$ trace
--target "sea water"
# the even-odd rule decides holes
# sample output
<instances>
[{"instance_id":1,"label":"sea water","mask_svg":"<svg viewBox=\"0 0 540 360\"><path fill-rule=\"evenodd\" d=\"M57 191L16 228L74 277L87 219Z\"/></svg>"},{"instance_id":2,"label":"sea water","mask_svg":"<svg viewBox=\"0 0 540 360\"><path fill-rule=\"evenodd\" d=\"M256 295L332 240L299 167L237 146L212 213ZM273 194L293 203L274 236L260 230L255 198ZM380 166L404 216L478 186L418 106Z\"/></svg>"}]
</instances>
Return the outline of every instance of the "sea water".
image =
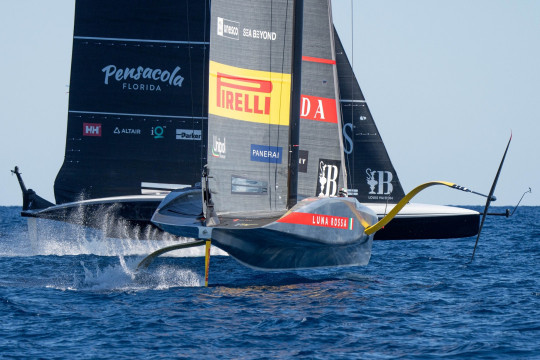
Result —
<instances>
[{"instance_id":1,"label":"sea water","mask_svg":"<svg viewBox=\"0 0 540 360\"><path fill-rule=\"evenodd\" d=\"M262 272L247 268L218 251L211 257L209 287L203 287L204 261L201 249L181 250L157 259L147 271L136 273L135 268L143 256L168 243L131 239L108 239L89 230L44 220L30 226L19 215L20 207L0 207L0 358L89 359L121 359L220 358L263 359L288 358L311 359L475 358L488 359L540 358L540 207L520 207L511 218L493 217L487 218L474 260L470 262L475 238L411 241L374 241L371 260L368 266L302 271Z\"/></svg>"}]
</instances>

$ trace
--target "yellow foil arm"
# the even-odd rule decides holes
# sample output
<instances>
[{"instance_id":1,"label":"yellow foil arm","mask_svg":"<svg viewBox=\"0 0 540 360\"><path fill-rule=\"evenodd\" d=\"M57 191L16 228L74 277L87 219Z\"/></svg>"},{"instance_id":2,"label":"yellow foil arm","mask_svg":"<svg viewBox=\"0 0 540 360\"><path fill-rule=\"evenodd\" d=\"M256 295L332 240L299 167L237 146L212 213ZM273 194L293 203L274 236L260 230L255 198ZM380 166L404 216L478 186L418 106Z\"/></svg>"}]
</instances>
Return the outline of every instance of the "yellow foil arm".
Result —
<instances>
[{"instance_id":1,"label":"yellow foil arm","mask_svg":"<svg viewBox=\"0 0 540 360\"><path fill-rule=\"evenodd\" d=\"M421 191L429 187L436 185L442 185L447 186L452 188L456 188L461 190L462 188L457 185L453 183L442 181L432 181L425 183L418 186L411 191L403 198L398 202L390 212L375 224L365 229L365 234L370 235L374 233L382 228L391 221L406 204L415 196Z\"/></svg>"}]
</instances>

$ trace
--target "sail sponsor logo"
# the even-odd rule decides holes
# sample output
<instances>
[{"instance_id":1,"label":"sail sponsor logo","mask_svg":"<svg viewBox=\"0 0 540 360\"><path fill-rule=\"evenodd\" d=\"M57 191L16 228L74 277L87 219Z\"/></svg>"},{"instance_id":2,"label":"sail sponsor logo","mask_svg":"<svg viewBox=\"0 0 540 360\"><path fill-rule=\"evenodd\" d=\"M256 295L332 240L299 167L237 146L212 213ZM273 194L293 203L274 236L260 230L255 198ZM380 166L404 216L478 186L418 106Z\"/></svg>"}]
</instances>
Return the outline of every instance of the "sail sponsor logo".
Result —
<instances>
[{"instance_id":1,"label":"sail sponsor logo","mask_svg":"<svg viewBox=\"0 0 540 360\"><path fill-rule=\"evenodd\" d=\"M323 197L337 196L338 192L338 182L341 164L341 161L324 159L320 159L319 162L318 180L317 183L316 196Z\"/></svg>"},{"instance_id":2,"label":"sail sponsor logo","mask_svg":"<svg viewBox=\"0 0 540 360\"><path fill-rule=\"evenodd\" d=\"M282 125L288 125L289 119L290 84L290 74L284 74L244 69L221 64L211 61L210 65L209 104L209 113L215 115L232 119L269 124Z\"/></svg>"},{"instance_id":3,"label":"sail sponsor logo","mask_svg":"<svg viewBox=\"0 0 540 360\"><path fill-rule=\"evenodd\" d=\"M344 152L348 155L352 153L354 148L354 144L352 140L353 134L353 125L352 123L348 123L343 126L342 134L343 134L344 143L343 141L344 148Z\"/></svg>"},{"instance_id":4,"label":"sail sponsor logo","mask_svg":"<svg viewBox=\"0 0 540 360\"><path fill-rule=\"evenodd\" d=\"M333 123L337 123L337 118L336 101L333 99L311 96L305 95L301 95L301 113L300 117L304 119L326 122Z\"/></svg>"},{"instance_id":5,"label":"sail sponsor logo","mask_svg":"<svg viewBox=\"0 0 540 360\"><path fill-rule=\"evenodd\" d=\"M221 142L221 138L214 135L213 136L212 153L212 157L225 159L226 157L226 139L225 136Z\"/></svg>"},{"instance_id":6,"label":"sail sponsor logo","mask_svg":"<svg viewBox=\"0 0 540 360\"><path fill-rule=\"evenodd\" d=\"M101 137L102 135L102 124L100 123L83 123L83 136L88 136Z\"/></svg>"},{"instance_id":7,"label":"sail sponsor logo","mask_svg":"<svg viewBox=\"0 0 540 360\"><path fill-rule=\"evenodd\" d=\"M123 90L134 91L162 91L161 86L165 85L178 87L182 87L184 77L179 74L181 67L177 66L171 71L157 68L155 69L141 66L130 68L129 67L121 68L113 64L104 67L102 71L105 75L104 84L108 85L114 81L121 83ZM148 81L153 82L155 83L148 83Z\"/></svg>"},{"instance_id":8,"label":"sail sponsor logo","mask_svg":"<svg viewBox=\"0 0 540 360\"><path fill-rule=\"evenodd\" d=\"M128 128L124 128L116 127L113 132L116 135L139 135L141 134L141 130L139 129Z\"/></svg>"},{"instance_id":9,"label":"sail sponsor logo","mask_svg":"<svg viewBox=\"0 0 540 360\"><path fill-rule=\"evenodd\" d=\"M354 143L353 141L354 133L353 129L356 127L351 123L347 123L343 125L342 132L344 149L344 153L348 155L352 154L354 150ZM372 133L368 132L365 133L361 132L356 133L357 136L378 136L376 131ZM366 116L361 116L359 120L365 120Z\"/></svg>"},{"instance_id":10,"label":"sail sponsor logo","mask_svg":"<svg viewBox=\"0 0 540 360\"><path fill-rule=\"evenodd\" d=\"M309 152L305 150L299 150L299 162L298 171L303 173L307 173L308 165L308 158Z\"/></svg>"},{"instance_id":11,"label":"sail sponsor logo","mask_svg":"<svg viewBox=\"0 0 540 360\"><path fill-rule=\"evenodd\" d=\"M373 200L392 200L392 197L389 197L393 190L392 179L393 181L393 176L392 172L388 171L383 171L371 170L369 167L366 171L366 181L370 188L370 192L368 194L368 199Z\"/></svg>"},{"instance_id":12,"label":"sail sponsor logo","mask_svg":"<svg viewBox=\"0 0 540 360\"><path fill-rule=\"evenodd\" d=\"M269 115L271 100L270 94L272 90L272 82L265 80L259 80L234 76L221 73L217 73L217 100L216 107L239 112Z\"/></svg>"},{"instance_id":13,"label":"sail sponsor logo","mask_svg":"<svg viewBox=\"0 0 540 360\"><path fill-rule=\"evenodd\" d=\"M176 129L176 139L179 140L201 140L202 138L202 134L201 130L185 129Z\"/></svg>"},{"instance_id":14,"label":"sail sponsor logo","mask_svg":"<svg viewBox=\"0 0 540 360\"><path fill-rule=\"evenodd\" d=\"M282 147L278 147L262 145L251 144L251 161L263 162L281 164L282 162Z\"/></svg>"},{"instance_id":15,"label":"sail sponsor logo","mask_svg":"<svg viewBox=\"0 0 540 360\"><path fill-rule=\"evenodd\" d=\"M151 128L151 134L154 138L155 139L160 139L164 138L164 133L166 126L157 126Z\"/></svg>"},{"instance_id":16,"label":"sail sponsor logo","mask_svg":"<svg viewBox=\"0 0 540 360\"><path fill-rule=\"evenodd\" d=\"M243 28L243 33L242 31L243 37L257 39L274 41L278 38L276 32L269 31L265 30L251 29L247 28Z\"/></svg>"},{"instance_id":17,"label":"sail sponsor logo","mask_svg":"<svg viewBox=\"0 0 540 360\"><path fill-rule=\"evenodd\" d=\"M223 37L236 40L239 40L239 22L234 21L222 18L223 17L217 17L217 35Z\"/></svg>"},{"instance_id":18,"label":"sail sponsor logo","mask_svg":"<svg viewBox=\"0 0 540 360\"><path fill-rule=\"evenodd\" d=\"M295 224L300 225L304 225L324 227L348 230L354 230L354 218L336 216L319 214L297 212L293 212L277 220L277 222Z\"/></svg>"}]
</instances>

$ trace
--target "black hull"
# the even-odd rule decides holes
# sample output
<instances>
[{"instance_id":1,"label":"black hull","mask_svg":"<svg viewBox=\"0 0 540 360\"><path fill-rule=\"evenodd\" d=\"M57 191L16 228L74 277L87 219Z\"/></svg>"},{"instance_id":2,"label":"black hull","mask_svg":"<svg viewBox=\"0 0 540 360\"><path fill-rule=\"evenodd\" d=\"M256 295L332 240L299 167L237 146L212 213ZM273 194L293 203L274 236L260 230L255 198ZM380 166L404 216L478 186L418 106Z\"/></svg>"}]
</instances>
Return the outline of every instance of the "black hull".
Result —
<instances>
[{"instance_id":1,"label":"black hull","mask_svg":"<svg viewBox=\"0 0 540 360\"><path fill-rule=\"evenodd\" d=\"M480 214L472 214L468 215L442 216L432 216L426 215L415 217L396 217L382 229L375 233L374 240L413 240L436 239L445 239L469 237L477 235L479 227Z\"/></svg>"},{"instance_id":2,"label":"black hull","mask_svg":"<svg viewBox=\"0 0 540 360\"><path fill-rule=\"evenodd\" d=\"M45 209L21 211L21 216L59 221L93 228L104 231L108 237L128 237L132 233L139 233L141 229L151 229L145 233L152 235L149 240L162 238L164 231L152 223L151 219L164 197L155 197L136 196L132 197L123 197L98 199L51 206ZM445 216L429 214L398 216L382 229L375 233L374 240L407 240L446 239L468 237L477 235L479 226L480 213ZM198 223L196 214L200 213L201 209L192 210L193 214L180 215L174 214L178 222L187 223ZM191 191L196 197L200 197L200 190ZM181 190L172 193L186 193ZM134 231L125 231L131 227Z\"/></svg>"},{"instance_id":3,"label":"black hull","mask_svg":"<svg viewBox=\"0 0 540 360\"><path fill-rule=\"evenodd\" d=\"M148 240L161 239L164 232L149 221L163 198L156 198L154 199L117 199L113 201L106 199L95 199L91 201L83 201L53 206L40 210L30 210L22 211L21 216L26 217L44 219L64 222L96 229L103 231L107 237L121 238L132 237L136 234L148 234Z\"/></svg>"}]
</instances>

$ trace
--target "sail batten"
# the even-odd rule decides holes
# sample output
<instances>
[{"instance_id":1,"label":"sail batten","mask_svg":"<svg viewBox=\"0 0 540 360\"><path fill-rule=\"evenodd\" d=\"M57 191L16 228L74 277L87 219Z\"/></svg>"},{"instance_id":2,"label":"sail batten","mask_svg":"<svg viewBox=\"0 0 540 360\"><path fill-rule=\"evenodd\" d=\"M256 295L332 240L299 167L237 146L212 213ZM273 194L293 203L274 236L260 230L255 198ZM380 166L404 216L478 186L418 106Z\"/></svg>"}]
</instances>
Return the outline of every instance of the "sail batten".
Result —
<instances>
[{"instance_id":1,"label":"sail batten","mask_svg":"<svg viewBox=\"0 0 540 360\"><path fill-rule=\"evenodd\" d=\"M146 42L147 43L153 43L176 44L200 45L209 45L209 42L201 41L181 41L167 40L145 39L139 39L123 38L103 37L81 36L75 36L72 38L79 40L95 40L114 41L131 42L142 43Z\"/></svg>"}]
</instances>

